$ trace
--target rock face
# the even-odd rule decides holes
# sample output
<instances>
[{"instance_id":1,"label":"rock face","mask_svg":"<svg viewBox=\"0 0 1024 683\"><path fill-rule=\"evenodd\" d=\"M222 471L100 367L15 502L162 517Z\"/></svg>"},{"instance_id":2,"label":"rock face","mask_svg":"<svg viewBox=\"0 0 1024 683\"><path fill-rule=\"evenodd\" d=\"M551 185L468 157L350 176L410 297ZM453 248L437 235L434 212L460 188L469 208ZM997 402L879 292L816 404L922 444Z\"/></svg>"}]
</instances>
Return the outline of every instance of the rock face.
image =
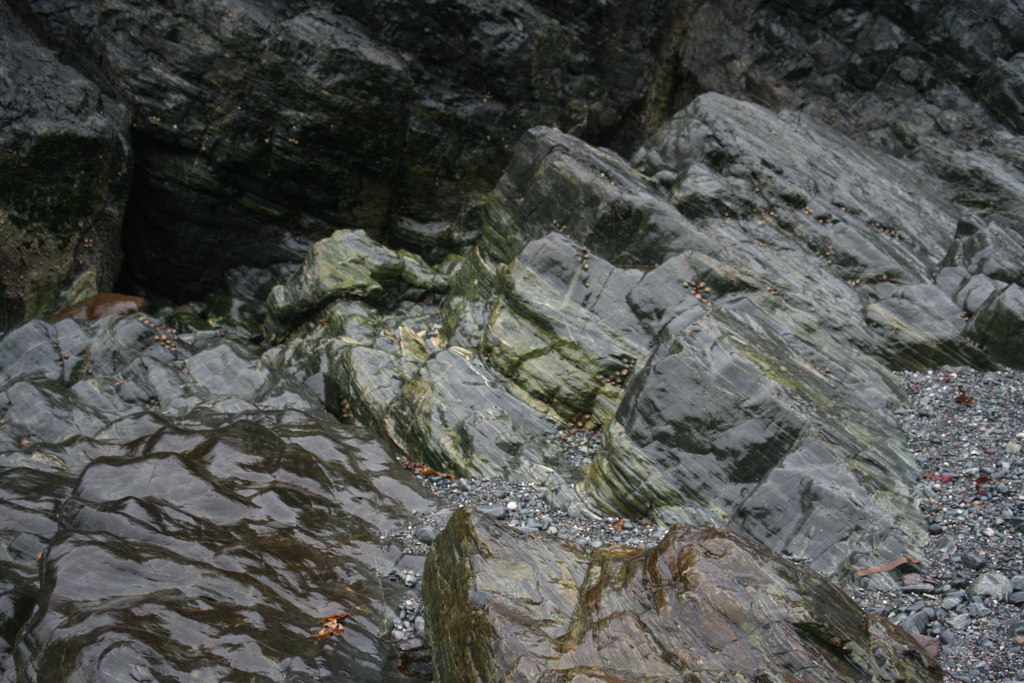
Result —
<instances>
[{"instance_id":1,"label":"rock face","mask_svg":"<svg viewBox=\"0 0 1024 683\"><path fill-rule=\"evenodd\" d=\"M892 370L1024 362L1022 103L1024 20L1011 2L669 1L504 0L315 2L311 0L12 0L0 6L0 328L0 402L0 534L11 559L0 563L0 679L105 676L319 678L342 671L356 680L388 679L396 670L383 634L398 597L378 579L397 559L379 540L433 505L370 433L444 473L535 482L574 514L717 526L729 532L673 532L655 552L591 557L542 539L511 536L464 516L437 540L456 548L434 574L434 601L457 594L482 656L465 659L464 625L439 617L434 636L446 645L439 671L480 675L639 677L644 656L668 676L744 675L773 680L821 664L840 677L925 675L898 655L899 637L821 601L824 587L731 535L741 534L841 582L852 570L913 554L924 533L919 475L892 414L906 399ZM715 554L734 558L778 600L728 603L770 625L763 648L695 658L654 644L678 627L665 616L685 608L721 625L694 577L711 571L717 591L742 578L705 568ZM61 320L60 308L95 314L118 269L123 216L128 281L182 299L225 287L196 313ZM467 585L488 558L470 548L486 542L551 560L528 584L501 588L517 606L486 614ZM639 643L602 668L582 660L606 637L607 620ZM511 629L522 642L503 641L499 619L541 619L521 598L526 587L547 597L553 620ZM598 445L582 468L561 456L557 436L585 429ZM345 637L310 642L318 617L350 611ZM616 610L616 584L673 610ZM654 575L681 582L683 592L658 593ZM338 425L351 412L369 431Z\"/></svg>"},{"instance_id":2,"label":"rock face","mask_svg":"<svg viewBox=\"0 0 1024 683\"><path fill-rule=\"evenodd\" d=\"M501 526L481 513L459 510L435 542L424 575L426 603L437 676L442 680L576 681L591 680L640 681L770 680L838 681L886 680L940 681L942 672L909 635L878 616L864 614L845 596L815 574L778 558L762 547L728 531L677 525L653 550L587 550L538 534L526 536Z\"/></svg>"},{"instance_id":3,"label":"rock face","mask_svg":"<svg viewBox=\"0 0 1024 683\"><path fill-rule=\"evenodd\" d=\"M983 345L997 361L1016 367L1024 367L1024 353L1019 342L1020 336L1024 331L1024 294L1021 289L1024 284L1024 236L995 222L984 225L978 218L959 222L956 237L942 264L947 266L936 279L971 318L966 332Z\"/></svg>"},{"instance_id":4,"label":"rock face","mask_svg":"<svg viewBox=\"0 0 1024 683\"><path fill-rule=\"evenodd\" d=\"M10 13L6 5L0 8L0 87L4 88L0 110L0 333L28 319L50 315L72 303L112 287L121 265L120 232L130 176L131 158L127 137L127 117L122 106L102 95L98 87L75 70L58 62L55 54L40 46Z\"/></svg>"},{"instance_id":5,"label":"rock face","mask_svg":"<svg viewBox=\"0 0 1024 683\"><path fill-rule=\"evenodd\" d=\"M658 2L639 10L631 3L537 2L462 0L454 3L356 2L341 6L295 0L169 3L23 0L13 4L61 53L61 58L83 70L111 96L131 106L138 200L129 207L128 255L134 277L153 289L191 297L219 286L223 268L239 263L266 265L295 254L283 234L325 236L340 227L360 227L378 235L392 225L410 228L396 233L414 236L432 221L450 222L467 193L485 192L500 173L510 145L526 127L540 123L560 126L595 139L636 141L639 130L627 113L643 100L642 83L653 59L664 12Z\"/></svg>"},{"instance_id":6,"label":"rock face","mask_svg":"<svg viewBox=\"0 0 1024 683\"><path fill-rule=\"evenodd\" d=\"M713 91L781 109L795 109L838 128L875 148L918 162L935 176L954 184L949 196L965 207L988 212L1011 224L1021 212L1021 178L1014 161L1021 154L1019 97L1020 59L1015 57L1024 36L1024 22L1016 5L1002 0L987 0L980 4L931 0L861 3L856 6L837 0L786 0L766 6L747 0L725 4L700 0L687 0L673 5L676 18L666 36L662 54L672 55L659 72L662 88L651 88L671 103L665 115L671 115L701 93Z\"/></svg>"},{"instance_id":7,"label":"rock face","mask_svg":"<svg viewBox=\"0 0 1024 683\"><path fill-rule=\"evenodd\" d=\"M179 333L155 319L132 315L87 321L65 319L54 325L37 321L13 331L0 342L0 512L0 538L6 553L0 568L0 676L5 680L101 680L142 675L172 680L228 680L243 673L264 680L410 680L398 671L398 653L380 638L403 598L398 584L382 580L401 558L401 551L380 544L380 537L409 524L413 513L437 506L367 431L334 421L299 380L269 372L250 351L212 331ZM319 618L347 612L344 635L314 641Z\"/></svg>"}]
</instances>

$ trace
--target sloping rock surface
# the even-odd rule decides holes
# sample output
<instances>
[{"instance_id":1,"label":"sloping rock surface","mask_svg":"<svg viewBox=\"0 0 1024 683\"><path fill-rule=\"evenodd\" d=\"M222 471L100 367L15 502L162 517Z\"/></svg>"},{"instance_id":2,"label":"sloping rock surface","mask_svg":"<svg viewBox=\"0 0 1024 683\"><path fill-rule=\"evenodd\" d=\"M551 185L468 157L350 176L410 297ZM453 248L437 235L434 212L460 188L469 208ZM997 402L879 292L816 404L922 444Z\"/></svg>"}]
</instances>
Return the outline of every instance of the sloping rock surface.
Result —
<instances>
[{"instance_id":1,"label":"sloping rock surface","mask_svg":"<svg viewBox=\"0 0 1024 683\"><path fill-rule=\"evenodd\" d=\"M459 510L435 542L424 571L425 593L437 675L441 680L574 681L695 681L734 680L785 681L941 680L941 672L910 636L878 616L865 614L844 595L815 574L778 558L761 546L728 531L682 526L673 527L658 546L648 551L624 550L589 551L542 535L525 536L501 526L481 513Z\"/></svg>"},{"instance_id":2,"label":"sloping rock surface","mask_svg":"<svg viewBox=\"0 0 1024 683\"><path fill-rule=\"evenodd\" d=\"M398 653L381 638L403 598L398 585L383 579L401 558L401 551L381 544L381 537L410 524L413 514L437 506L366 430L338 424L299 380L268 371L249 350L215 332L178 333L159 319L133 315L87 322L67 319L53 325L37 321L14 330L0 342L0 456L2 460L0 534L5 553L0 562L0 670L3 680L108 680L140 677L165 680L230 680L242 675L260 680L410 680L398 670ZM318 619L346 612L345 634L317 641Z\"/></svg>"},{"instance_id":3,"label":"sloping rock surface","mask_svg":"<svg viewBox=\"0 0 1024 683\"><path fill-rule=\"evenodd\" d=\"M227 284L186 332L146 317L27 324L0 338L0 535L0 666L6 679L145 675L157 678L388 678L393 651L379 639L398 597L379 578L396 560L377 540L432 506L368 433L339 426L333 418L350 412L412 459L455 474L534 481L575 514L726 526L837 579L913 552L923 532L918 472L892 417L905 398L891 370L997 362L1021 366L1024 324L1021 141L1024 20L1013 2L710 1L460 0L455 2L271 0L9 0L0 10L0 330L108 289L114 275L123 212L129 281L183 299ZM600 431L600 448L582 468L561 456L557 435ZM349 637L309 641L318 617L345 611ZM631 559L613 554L601 561L626 582ZM260 354L222 332L273 344ZM563 603L558 583L535 590Z\"/></svg>"}]
</instances>

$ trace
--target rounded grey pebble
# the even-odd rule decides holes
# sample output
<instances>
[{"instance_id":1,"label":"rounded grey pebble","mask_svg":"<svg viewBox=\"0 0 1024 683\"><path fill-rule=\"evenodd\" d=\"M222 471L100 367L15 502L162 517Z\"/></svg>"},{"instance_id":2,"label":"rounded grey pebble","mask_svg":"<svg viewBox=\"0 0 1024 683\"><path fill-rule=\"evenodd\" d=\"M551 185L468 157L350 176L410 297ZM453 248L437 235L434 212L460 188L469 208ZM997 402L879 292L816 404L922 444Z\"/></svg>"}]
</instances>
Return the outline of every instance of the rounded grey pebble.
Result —
<instances>
[{"instance_id":1,"label":"rounded grey pebble","mask_svg":"<svg viewBox=\"0 0 1024 683\"><path fill-rule=\"evenodd\" d=\"M414 532L414 537L421 542L429 545L436 539L439 533L437 529L431 525L428 525L421 527Z\"/></svg>"},{"instance_id":2,"label":"rounded grey pebble","mask_svg":"<svg viewBox=\"0 0 1024 683\"><path fill-rule=\"evenodd\" d=\"M943 599L941 604L942 608L949 610L953 609L962 603L965 595L963 591L949 591Z\"/></svg>"},{"instance_id":3,"label":"rounded grey pebble","mask_svg":"<svg viewBox=\"0 0 1024 683\"><path fill-rule=\"evenodd\" d=\"M968 607L968 614L975 618L986 616L990 614L991 610L979 603L971 603Z\"/></svg>"},{"instance_id":4,"label":"rounded grey pebble","mask_svg":"<svg viewBox=\"0 0 1024 683\"><path fill-rule=\"evenodd\" d=\"M507 514L507 508L503 505L481 507L477 509L484 514L495 519L501 520L505 518Z\"/></svg>"},{"instance_id":5,"label":"rounded grey pebble","mask_svg":"<svg viewBox=\"0 0 1024 683\"><path fill-rule=\"evenodd\" d=\"M927 614L922 611L907 616L900 620L899 625L905 630L911 633L926 634L929 619Z\"/></svg>"},{"instance_id":6,"label":"rounded grey pebble","mask_svg":"<svg viewBox=\"0 0 1024 683\"><path fill-rule=\"evenodd\" d=\"M1012 585L1009 579L1003 574L996 571L981 573L970 585L968 591L973 597L994 597L1000 599L1005 599L1010 593L1012 589Z\"/></svg>"},{"instance_id":7,"label":"rounded grey pebble","mask_svg":"<svg viewBox=\"0 0 1024 683\"><path fill-rule=\"evenodd\" d=\"M542 530L542 526L539 520L533 518L529 518L523 523L522 528L528 531L537 531Z\"/></svg>"},{"instance_id":8,"label":"rounded grey pebble","mask_svg":"<svg viewBox=\"0 0 1024 683\"><path fill-rule=\"evenodd\" d=\"M975 569L980 569L986 565L987 560L984 556L977 553L969 552L964 554L963 559L963 563L970 568Z\"/></svg>"}]
</instances>

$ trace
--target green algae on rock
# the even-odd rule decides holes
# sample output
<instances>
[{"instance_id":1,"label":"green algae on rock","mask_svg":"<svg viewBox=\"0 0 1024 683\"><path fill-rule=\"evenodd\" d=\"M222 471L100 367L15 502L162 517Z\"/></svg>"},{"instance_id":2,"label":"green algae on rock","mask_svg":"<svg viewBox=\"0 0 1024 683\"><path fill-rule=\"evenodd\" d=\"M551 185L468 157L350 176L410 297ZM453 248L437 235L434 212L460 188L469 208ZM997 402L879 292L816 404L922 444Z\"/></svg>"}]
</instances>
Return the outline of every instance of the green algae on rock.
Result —
<instances>
[{"instance_id":1,"label":"green algae on rock","mask_svg":"<svg viewBox=\"0 0 1024 683\"><path fill-rule=\"evenodd\" d=\"M399 284L429 292L439 292L448 288L445 276L429 267L419 256L403 251L393 251L369 238L365 232L342 230L316 243L307 254L302 269L290 277L285 284L274 286L267 300L269 316L267 326L271 333L288 329L287 325L317 311L333 298L346 297L368 300L386 305L395 301L399 293Z\"/></svg>"},{"instance_id":2,"label":"green algae on rock","mask_svg":"<svg viewBox=\"0 0 1024 683\"><path fill-rule=\"evenodd\" d=\"M666 124L630 162L551 128L531 128L518 143L505 175L464 219L481 240L450 265L441 302L403 302L398 258L392 255L376 276L358 263L384 249L358 233L340 233L321 245L279 294L294 292L297 311L320 311L317 319L297 328L269 360L329 377L361 418L389 437L411 458L462 475L528 477L548 483L548 495L598 514L729 525L780 551L809 556L815 569L839 578L856 562L878 563L885 554L912 552L922 538L923 520L916 505L914 465L887 411L904 397L889 368L985 360L968 338L956 304L933 280L956 224L951 204L905 164L862 148L821 124L715 95L703 95ZM550 444L557 429L570 425L604 429L603 448L582 471L558 461ZM357 244L356 255L337 246ZM857 150L839 157L830 149Z\"/></svg>"}]
</instances>

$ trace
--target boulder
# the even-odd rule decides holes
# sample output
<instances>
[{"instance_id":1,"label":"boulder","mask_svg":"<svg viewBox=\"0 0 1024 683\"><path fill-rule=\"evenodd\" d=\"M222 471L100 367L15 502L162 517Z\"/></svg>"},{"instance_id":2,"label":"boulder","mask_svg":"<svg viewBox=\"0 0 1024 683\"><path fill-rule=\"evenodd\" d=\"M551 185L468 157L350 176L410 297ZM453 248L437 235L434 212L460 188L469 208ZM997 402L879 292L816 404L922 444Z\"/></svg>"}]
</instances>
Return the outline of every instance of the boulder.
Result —
<instances>
[{"instance_id":1,"label":"boulder","mask_svg":"<svg viewBox=\"0 0 1024 683\"><path fill-rule=\"evenodd\" d=\"M968 333L981 344L982 344L996 361L1015 367L1024 367L1024 350L1021 345L1021 336L1024 332L1024 288L1016 284L1012 284L991 294L979 308L969 322Z\"/></svg>"},{"instance_id":2,"label":"boulder","mask_svg":"<svg viewBox=\"0 0 1024 683\"><path fill-rule=\"evenodd\" d=\"M1024 236L1018 230L1005 227L997 222L984 222L979 217L973 216L958 222L954 240L944 258L943 265L949 267L963 267L970 275L983 275L992 279L1024 286Z\"/></svg>"},{"instance_id":3,"label":"boulder","mask_svg":"<svg viewBox=\"0 0 1024 683\"><path fill-rule=\"evenodd\" d=\"M125 108L101 94L100 89L74 69L59 62L55 54L37 43L5 6L0 8L0 79L3 102L0 112L0 334L31 318L50 316L63 308L113 286L121 264L120 234L131 171Z\"/></svg>"},{"instance_id":4,"label":"boulder","mask_svg":"<svg viewBox=\"0 0 1024 683\"><path fill-rule=\"evenodd\" d=\"M889 680L940 681L941 669L910 635L880 617L867 614L821 577L772 554L762 546L733 533L706 527L673 526L657 546L647 550L613 548L593 551L543 534L525 534L503 527L480 512L458 509L433 544L424 571L424 596L436 673L441 680L622 681L682 680L784 680L833 681Z\"/></svg>"},{"instance_id":5,"label":"boulder","mask_svg":"<svg viewBox=\"0 0 1024 683\"><path fill-rule=\"evenodd\" d=\"M286 329L288 324L319 311L330 299L341 297L365 299L383 306L388 304L387 298L401 295L403 287L411 287L421 292L443 292L447 287L446 278L429 267L420 257L405 251L393 251L371 240L364 231L339 231L315 244L307 254L302 269L292 275L284 284L274 287L267 299L269 318L267 323L269 330Z\"/></svg>"},{"instance_id":6,"label":"boulder","mask_svg":"<svg viewBox=\"0 0 1024 683\"><path fill-rule=\"evenodd\" d=\"M976 314L989 298L1008 287L1006 283L995 280L980 274L963 278L960 285L956 287L953 293L954 300L964 311L967 317Z\"/></svg>"},{"instance_id":7,"label":"boulder","mask_svg":"<svg viewBox=\"0 0 1024 683\"><path fill-rule=\"evenodd\" d=\"M1024 132L1024 59L1019 54L1009 59L999 59L978 78L977 90L979 97L1000 120L1018 132Z\"/></svg>"},{"instance_id":8,"label":"boulder","mask_svg":"<svg viewBox=\"0 0 1024 683\"><path fill-rule=\"evenodd\" d=\"M935 284L919 284L896 286L879 291L879 300L868 303L865 308L865 320L883 337L881 354L900 367L923 370L953 361L975 365L985 365L985 355L971 346L965 334L964 310L971 310L966 306L959 306Z\"/></svg>"}]
</instances>

